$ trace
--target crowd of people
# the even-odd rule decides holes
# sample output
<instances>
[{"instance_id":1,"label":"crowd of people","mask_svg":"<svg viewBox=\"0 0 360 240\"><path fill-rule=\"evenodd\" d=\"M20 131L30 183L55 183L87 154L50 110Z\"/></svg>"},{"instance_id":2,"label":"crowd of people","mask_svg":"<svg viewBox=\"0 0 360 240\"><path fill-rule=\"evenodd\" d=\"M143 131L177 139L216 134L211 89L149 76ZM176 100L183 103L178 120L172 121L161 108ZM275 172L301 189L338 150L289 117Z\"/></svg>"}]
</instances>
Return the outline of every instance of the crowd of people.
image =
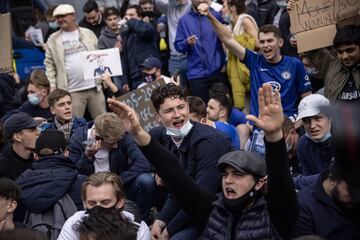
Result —
<instances>
[{"instance_id":1,"label":"crowd of people","mask_svg":"<svg viewBox=\"0 0 360 240\"><path fill-rule=\"evenodd\" d=\"M84 18L77 24L75 8L68 3L50 7L42 14L47 17L41 20L45 42L40 48L45 51L44 70L35 68L27 79L20 79L15 72L0 73L0 239L51 239L67 240L82 239L123 240L260 239L360 239L360 25L347 25L338 28L332 46L298 54L296 34L291 33L289 13L294 10L295 0L170 0L102 1L88 0L83 7ZM152 91L150 99L160 126L145 131L135 110L116 98L161 79L165 82ZM82 57L83 52L113 48L119 51L122 75L115 77L107 67L97 68L93 78L84 79Z\"/></svg>"}]
</instances>

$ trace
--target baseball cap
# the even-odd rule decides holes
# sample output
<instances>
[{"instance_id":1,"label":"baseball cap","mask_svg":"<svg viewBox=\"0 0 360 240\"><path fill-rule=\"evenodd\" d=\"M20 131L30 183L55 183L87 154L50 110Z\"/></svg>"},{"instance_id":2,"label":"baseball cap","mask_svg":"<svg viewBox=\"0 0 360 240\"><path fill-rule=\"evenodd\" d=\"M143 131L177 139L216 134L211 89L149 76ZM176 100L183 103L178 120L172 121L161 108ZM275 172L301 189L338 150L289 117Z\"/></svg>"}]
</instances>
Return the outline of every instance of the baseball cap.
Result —
<instances>
[{"instance_id":1,"label":"baseball cap","mask_svg":"<svg viewBox=\"0 0 360 240\"><path fill-rule=\"evenodd\" d=\"M57 6L54 11L53 14L54 17L61 15L65 15L75 13L75 10L73 6L69 4L61 4Z\"/></svg>"},{"instance_id":2,"label":"baseball cap","mask_svg":"<svg viewBox=\"0 0 360 240\"><path fill-rule=\"evenodd\" d=\"M37 120L33 119L30 115L24 112L20 112L13 115L7 119L4 123L3 127L3 131L4 137L8 139L12 137L14 133L18 132L24 129L27 129L36 127L42 123L44 121L40 120Z\"/></svg>"},{"instance_id":3,"label":"baseball cap","mask_svg":"<svg viewBox=\"0 0 360 240\"><path fill-rule=\"evenodd\" d=\"M162 66L160 59L155 57L148 57L141 65L142 68L151 68L155 67L157 68L161 68Z\"/></svg>"},{"instance_id":4,"label":"baseball cap","mask_svg":"<svg viewBox=\"0 0 360 240\"><path fill-rule=\"evenodd\" d=\"M257 177L262 177L266 175L266 165L265 160L255 153L253 152L244 151L238 150L239 151L234 151L227 153L220 158L217 165L217 170L222 171L226 165L229 165L233 167L239 171L248 173L253 175Z\"/></svg>"},{"instance_id":5,"label":"baseball cap","mask_svg":"<svg viewBox=\"0 0 360 240\"><path fill-rule=\"evenodd\" d=\"M316 115L320 113L321 112L320 107L327 106L331 105L330 104L329 100L323 96L319 94L312 94L303 98L300 102L298 108L298 112L297 121L303 118L307 117L311 117Z\"/></svg>"},{"instance_id":6,"label":"baseball cap","mask_svg":"<svg viewBox=\"0 0 360 240\"><path fill-rule=\"evenodd\" d=\"M66 148L67 143L64 134L60 131L56 129L48 129L44 131L40 134L40 135L36 141L35 146L35 153L36 153L41 156L45 156L59 154L63 152Z\"/></svg>"}]
</instances>

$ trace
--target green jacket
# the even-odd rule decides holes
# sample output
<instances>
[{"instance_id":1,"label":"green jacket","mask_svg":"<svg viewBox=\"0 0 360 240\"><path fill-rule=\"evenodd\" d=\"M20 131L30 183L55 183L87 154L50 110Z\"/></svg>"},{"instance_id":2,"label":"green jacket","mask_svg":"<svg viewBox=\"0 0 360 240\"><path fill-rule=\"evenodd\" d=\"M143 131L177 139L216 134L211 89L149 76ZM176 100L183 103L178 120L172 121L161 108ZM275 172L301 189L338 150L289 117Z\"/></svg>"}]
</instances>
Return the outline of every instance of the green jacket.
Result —
<instances>
[{"instance_id":1,"label":"green jacket","mask_svg":"<svg viewBox=\"0 0 360 240\"><path fill-rule=\"evenodd\" d=\"M324 49L308 52L305 57L308 57L319 72L324 78L325 97L331 101L335 101L338 99L341 92L348 80L350 75L350 70L342 64L340 60L334 56L328 51ZM352 70L353 78L359 88L360 86L360 63L358 63Z\"/></svg>"}]
</instances>

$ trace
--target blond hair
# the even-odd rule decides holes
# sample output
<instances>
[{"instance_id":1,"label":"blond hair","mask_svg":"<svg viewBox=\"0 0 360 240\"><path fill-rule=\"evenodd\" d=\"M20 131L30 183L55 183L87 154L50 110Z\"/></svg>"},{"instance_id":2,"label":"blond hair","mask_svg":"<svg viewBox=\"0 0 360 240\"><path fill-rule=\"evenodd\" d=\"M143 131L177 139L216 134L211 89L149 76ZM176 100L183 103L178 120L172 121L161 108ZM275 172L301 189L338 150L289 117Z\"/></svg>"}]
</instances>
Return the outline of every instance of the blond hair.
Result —
<instances>
[{"instance_id":1,"label":"blond hair","mask_svg":"<svg viewBox=\"0 0 360 240\"><path fill-rule=\"evenodd\" d=\"M123 199L126 197L124 188L124 184L119 176L112 172L98 172L89 176L83 183L81 189L81 198L84 203L86 200L86 191L88 186L90 185L95 187L99 187L105 184L111 184L113 188L114 193L117 199Z\"/></svg>"},{"instance_id":2,"label":"blond hair","mask_svg":"<svg viewBox=\"0 0 360 240\"><path fill-rule=\"evenodd\" d=\"M114 113L110 113L108 112L100 115L96 117L95 122L95 130L98 136L102 138L109 138L107 137L120 139L124 132L124 130L121 119Z\"/></svg>"}]
</instances>

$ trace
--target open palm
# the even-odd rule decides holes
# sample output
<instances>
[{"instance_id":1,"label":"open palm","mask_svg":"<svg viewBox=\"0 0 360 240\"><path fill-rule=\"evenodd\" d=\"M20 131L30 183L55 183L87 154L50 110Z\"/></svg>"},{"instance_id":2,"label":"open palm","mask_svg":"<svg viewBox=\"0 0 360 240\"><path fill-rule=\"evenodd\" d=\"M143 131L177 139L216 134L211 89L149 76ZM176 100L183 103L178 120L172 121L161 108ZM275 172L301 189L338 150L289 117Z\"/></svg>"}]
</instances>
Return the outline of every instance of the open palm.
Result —
<instances>
[{"instance_id":1,"label":"open palm","mask_svg":"<svg viewBox=\"0 0 360 240\"><path fill-rule=\"evenodd\" d=\"M271 85L267 84L263 84L263 86L259 89L258 94L259 116L257 117L253 115L247 115L247 119L254 122L256 126L264 130L264 132L268 134L276 132L281 129L284 118L283 114L283 110L281 102L280 93L276 90L273 95L273 91Z\"/></svg>"}]
</instances>

